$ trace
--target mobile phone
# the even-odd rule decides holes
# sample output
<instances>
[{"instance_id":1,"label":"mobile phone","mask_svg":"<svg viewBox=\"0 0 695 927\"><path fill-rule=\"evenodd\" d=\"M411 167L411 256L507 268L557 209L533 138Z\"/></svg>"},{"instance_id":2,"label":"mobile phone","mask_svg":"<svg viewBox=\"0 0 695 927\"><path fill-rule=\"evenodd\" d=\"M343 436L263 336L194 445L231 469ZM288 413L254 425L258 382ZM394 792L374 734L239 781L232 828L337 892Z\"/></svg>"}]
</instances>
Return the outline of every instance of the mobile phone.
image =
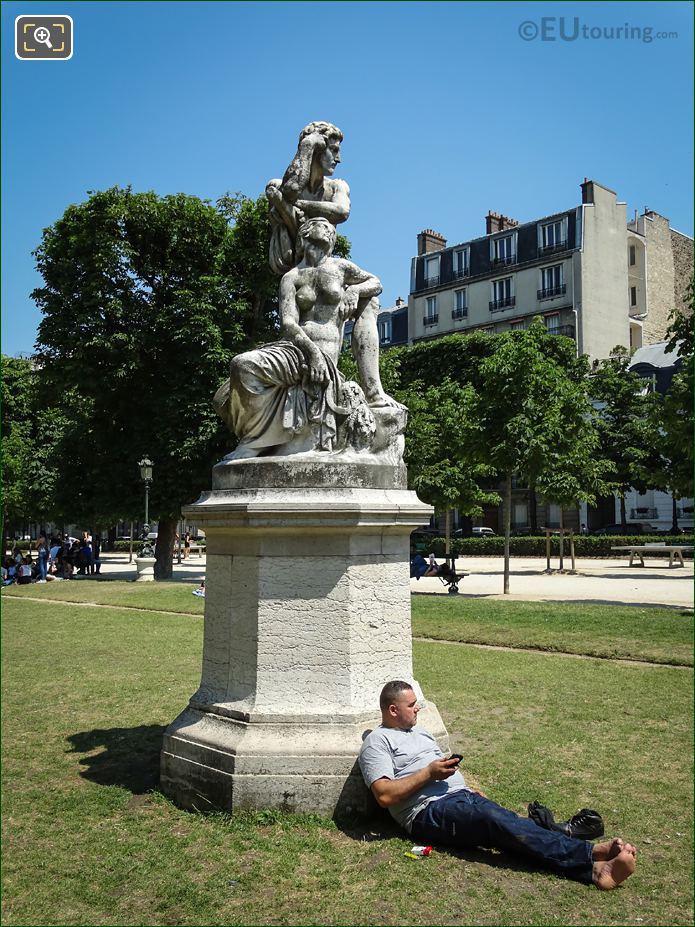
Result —
<instances>
[{"instance_id":1,"label":"mobile phone","mask_svg":"<svg viewBox=\"0 0 695 927\"><path fill-rule=\"evenodd\" d=\"M451 755L449 759L455 759L459 765L463 758L460 754L455 753Z\"/></svg>"}]
</instances>

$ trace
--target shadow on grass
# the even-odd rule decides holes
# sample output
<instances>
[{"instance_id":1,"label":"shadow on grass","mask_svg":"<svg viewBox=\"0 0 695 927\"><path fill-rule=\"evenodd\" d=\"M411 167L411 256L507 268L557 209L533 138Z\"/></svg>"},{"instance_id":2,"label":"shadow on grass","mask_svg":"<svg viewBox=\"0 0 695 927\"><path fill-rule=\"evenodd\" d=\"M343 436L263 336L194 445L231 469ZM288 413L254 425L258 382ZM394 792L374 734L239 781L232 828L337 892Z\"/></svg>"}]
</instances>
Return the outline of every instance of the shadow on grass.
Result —
<instances>
[{"instance_id":1,"label":"shadow on grass","mask_svg":"<svg viewBox=\"0 0 695 927\"><path fill-rule=\"evenodd\" d=\"M96 729L70 735L67 739L71 746L70 752L86 754L79 761L83 769L80 774L85 778L100 785L114 785L124 788L136 795L147 793L157 787L159 780L160 751L165 727L161 725L142 725L131 728Z\"/></svg>"}]
</instances>

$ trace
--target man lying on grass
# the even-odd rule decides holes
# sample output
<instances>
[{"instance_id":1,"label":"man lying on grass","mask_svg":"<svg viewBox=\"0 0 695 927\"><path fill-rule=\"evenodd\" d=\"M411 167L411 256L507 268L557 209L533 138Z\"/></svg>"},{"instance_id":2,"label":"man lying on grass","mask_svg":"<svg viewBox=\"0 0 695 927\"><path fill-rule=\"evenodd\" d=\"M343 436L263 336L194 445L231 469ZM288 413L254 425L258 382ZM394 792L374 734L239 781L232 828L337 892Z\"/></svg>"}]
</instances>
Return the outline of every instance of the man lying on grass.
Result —
<instances>
[{"instance_id":1,"label":"man lying on grass","mask_svg":"<svg viewBox=\"0 0 695 927\"><path fill-rule=\"evenodd\" d=\"M380 806L387 808L396 821L418 842L463 847L479 846L498 849L524 857L567 877L606 890L614 889L634 872L636 865L636 849L619 838L595 844L540 827L533 820L521 817L490 800L483 793L467 787L459 768L460 756L445 758L432 735L422 729L415 730L418 712L417 697L409 683L396 680L385 684L380 697L382 724L365 738L359 759L363 776Z\"/></svg>"}]
</instances>

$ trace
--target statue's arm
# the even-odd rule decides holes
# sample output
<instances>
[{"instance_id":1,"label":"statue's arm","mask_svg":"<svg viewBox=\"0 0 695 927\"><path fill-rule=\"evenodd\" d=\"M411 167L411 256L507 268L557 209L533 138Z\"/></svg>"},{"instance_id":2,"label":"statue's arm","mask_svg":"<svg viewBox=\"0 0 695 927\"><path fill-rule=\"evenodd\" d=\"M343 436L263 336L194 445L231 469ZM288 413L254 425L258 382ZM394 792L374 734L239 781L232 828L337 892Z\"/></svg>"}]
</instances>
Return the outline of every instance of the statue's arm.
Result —
<instances>
[{"instance_id":1,"label":"statue's arm","mask_svg":"<svg viewBox=\"0 0 695 927\"><path fill-rule=\"evenodd\" d=\"M330 199L314 201L301 199L297 201L297 206L307 218L323 217L329 220L332 224L337 225L348 220L351 206L349 185L344 181L335 179L332 183L333 190Z\"/></svg>"},{"instance_id":2,"label":"statue's arm","mask_svg":"<svg viewBox=\"0 0 695 927\"><path fill-rule=\"evenodd\" d=\"M342 268L344 282L347 286L345 297L347 302L354 304L349 308L356 309L358 300L365 300L379 295L383 288L379 279L374 275L367 272L348 260L338 259Z\"/></svg>"}]
</instances>

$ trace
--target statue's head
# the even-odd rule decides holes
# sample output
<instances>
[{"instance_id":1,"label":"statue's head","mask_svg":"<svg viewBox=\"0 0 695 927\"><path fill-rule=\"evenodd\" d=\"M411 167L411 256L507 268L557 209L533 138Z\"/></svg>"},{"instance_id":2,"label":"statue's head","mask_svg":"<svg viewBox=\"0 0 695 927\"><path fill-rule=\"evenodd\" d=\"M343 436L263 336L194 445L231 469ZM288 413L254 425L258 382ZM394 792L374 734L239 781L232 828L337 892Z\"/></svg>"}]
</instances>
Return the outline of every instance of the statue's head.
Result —
<instances>
[{"instance_id":1,"label":"statue's head","mask_svg":"<svg viewBox=\"0 0 695 927\"><path fill-rule=\"evenodd\" d=\"M311 243L318 245L327 254L331 254L336 240L336 229L325 217L316 217L305 221L300 226L298 232L297 254L298 258L302 257L306 248L306 244Z\"/></svg>"},{"instance_id":2,"label":"statue's head","mask_svg":"<svg viewBox=\"0 0 695 927\"><path fill-rule=\"evenodd\" d=\"M323 176L331 176L340 160L340 146L343 139L343 134L339 128L330 123L322 121L316 121L305 126L300 133L299 140L300 145L303 140L310 136L317 136L322 141L315 146L312 155L312 161L318 160Z\"/></svg>"}]
</instances>

